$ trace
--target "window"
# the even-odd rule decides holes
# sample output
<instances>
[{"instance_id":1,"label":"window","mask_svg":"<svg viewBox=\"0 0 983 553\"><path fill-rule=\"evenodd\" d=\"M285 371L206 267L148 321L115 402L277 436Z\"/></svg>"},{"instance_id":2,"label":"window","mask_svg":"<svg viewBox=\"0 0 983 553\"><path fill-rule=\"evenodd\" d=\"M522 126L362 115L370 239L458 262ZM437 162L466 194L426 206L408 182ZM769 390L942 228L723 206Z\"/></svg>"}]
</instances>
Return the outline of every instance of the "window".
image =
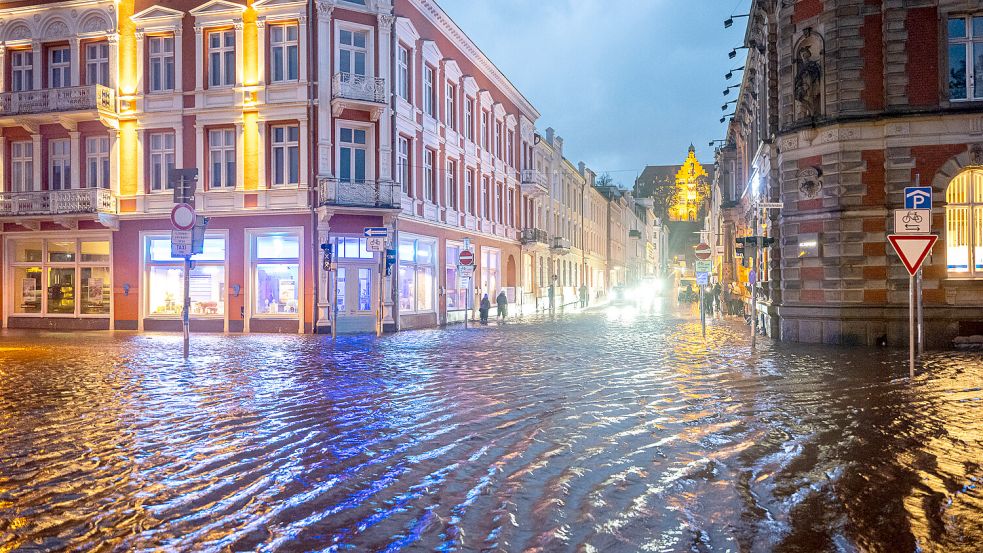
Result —
<instances>
[{"instance_id":1,"label":"window","mask_svg":"<svg viewBox=\"0 0 983 553\"><path fill-rule=\"evenodd\" d=\"M285 24L283 25L272 25L270 29L271 51L271 82L280 82L297 81L299 77L299 35L298 24Z\"/></svg>"},{"instance_id":2,"label":"window","mask_svg":"<svg viewBox=\"0 0 983 553\"><path fill-rule=\"evenodd\" d=\"M273 316L297 318L299 310L299 280L300 238L297 233L285 232L276 232L254 236L252 262L254 267L255 283L253 294L254 313L261 316Z\"/></svg>"},{"instance_id":3,"label":"window","mask_svg":"<svg viewBox=\"0 0 983 553\"><path fill-rule=\"evenodd\" d=\"M398 48L398 71L397 75L398 91L399 96L405 100L410 102L409 65L409 50L401 45Z\"/></svg>"},{"instance_id":4,"label":"window","mask_svg":"<svg viewBox=\"0 0 983 553\"><path fill-rule=\"evenodd\" d=\"M983 170L971 169L957 175L949 185L946 191L946 257L949 276L983 278Z\"/></svg>"},{"instance_id":5,"label":"window","mask_svg":"<svg viewBox=\"0 0 983 553\"><path fill-rule=\"evenodd\" d=\"M86 140L86 162L87 180L86 184L88 188L110 188L109 137L88 137Z\"/></svg>"},{"instance_id":6,"label":"window","mask_svg":"<svg viewBox=\"0 0 983 553\"><path fill-rule=\"evenodd\" d=\"M209 188L229 188L235 186L236 178L236 160L235 131L231 129L218 129L208 131L209 161L211 169L208 182Z\"/></svg>"},{"instance_id":7,"label":"window","mask_svg":"<svg viewBox=\"0 0 983 553\"><path fill-rule=\"evenodd\" d=\"M423 184L424 188L424 199L429 202L434 202L436 195L436 185L434 177L434 151L428 148L424 148L424 180Z\"/></svg>"},{"instance_id":8,"label":"window","mask_svg":"<svg viewBox=\"0 0 983 553\"><path fill-rule=\"evenodd\" d=\"M284 125L272 127L271 151L272 155L272 182L274 186L298 185L299 181L299 126Z\"/></svg>"},{"instance_id":9,"label":"window","mask_svg":"<svg viewBox=\"0 0 983 553\"><path fill-rule=\"evenodd\" d=\"M457 311L466 309L467 286L461 286L458 277L458 269L457 265L462 246L459 244L448 242L446 247L445 270L445 287L446 305L447 311Z\"/></svg>"},{"instance_id":10,"label":"window","mask_svg":"<svg viewBox=\"0 0 983 553\"><path fill-rule=\"evenodd\" d=\"M489 135L488 137L489 127L489 116L488 112L483 110L481 116L481 128L480 133L481 145L482 149L490 152Z\"/></svg>"},{"instance_id":11,"label":"window","mask_svg":"<svg viewBox=\"0 0 983 553\"><path fill-rule=\"evenodd\" d=\"M482 212L481 214L484 219L490 219L490 189L489 178L486 176L482 176Z\"/></svg>"},{"instance_id":12,"label":"window","mask_svg":"<svg viewBox=\"0 0 983 553\"><path fill-rule=\"evenodd\" d=\"M504 138L502 131L502 125L501 121L496 120L495 125L495 135L494 139L495 149L495 155L497 159L504 159L502 153L502 142Z\"/></svg>"},{"instance_id":13,"label":"window","mask_svg":"<svg viewBox=\"0 0 983 553\"><path fill-rule=\"evenodd\" d=\"M464 191L466 206L465 208L468 215L475 215L475 194L474 185L475 173L473 169L467 169L465 175L465 191Z\"/></svg>"},{"instance_id":14,"label":"window","mask_svg":"<svg viewBox=\"0 0 983 553\"><path fill-rule=\"evenodd\" d=\"M109 266L111 261L109 240L87 239L80 240L59 238L50 240L32 239L14 241L11 267L14 280L12 290L12 314L24 314L73 316L86 315L108 315L110 311L111 291Z\"/></svg>"},{"instance_id":15,"label":"window","mask_svg":"<svg viewBox=\"0 0 983 553\"><path fill-rule=\"evenodd\" d=\"M174 133L155 133L150 135L150 172L151 190L158 191L172 189L172 185L168 181L169 172L175 167L175 137Z\"/></svg>"},{"instance_id":16,"label":"window","mask_svg":"<svg viewBox=\"0 0 983 553\"><path fill-rule=\"evenodd\" d=\"M447 160L446 164L447 172L446 183L448 191L448 207L455 210L458 210L458 196L456 176L457 168L457 163L453 160Z\"/></svg>"},{"instance_id":17,"label":"window","mask_svg":"<svg viewBox=\"0 0 983 553\"><path fill-rule=\"evenodd\" d=\"M105 42L100 42L86 45L86 85L98 84L104 86L109 86L109 45Z\"/></svg>"},{"instance_id":18,"label":"window","mask_svg":"<svg viewBox=\"0 0 983 553\"><path fill-rule=\"evenodd\" d=\"M368 33L365 31L356 31L341 29L339 35L340 46L339 51L339 66L340 72L363 76L367 75L366 69L367 49L367 41Z\"/></svg>"},{"instance_id":19,"label":"window","mask_svg":"<svg viewBox=\"0 0 983 553\"><path fill-rule=\"evenodd\" d=\"M49 48L48 65L48 88L58 88L71 86L71 64L70 49L66 47Z\"/></svg>"},{"instance_id":20,"label":"window","mask_svg":"<svg viewBox=\"0 0 983 553\"><path fill-rule=\"evenodd\" d=\"M399 304L401 312L406 313L432 312L434 308L435 274L435 243L431 240L401 238L398 246L399 268Z\"/></svg>"},{"instance_id":21,"label":"window","mask_svg":"<svg viewBox=\"0 0 983 553\"><path fill-rule=\"evenodd\" d=\"M33 52L30 50L16 50L9 53L10 57L11 73L11 91L16 92L33 90Z\"/></svg>"},{"instance_id":22,"label":"window","mask_svg":"<svg viewBox=\"0 0 983 553\"><path fill-rule=\"evenodd\" d=\"M449 82L446 84L445 95L445 121L448 127L454 130L457 130L456 119L456 87Z\"/></svg>"},{"instance_id":23,"label":"window","mask_svg":"<svg viewBox=\"0 0 983 553\"><path fill-rule=\"evenodd\" d=\"M515 135L513 130L508 130L507 133L506 154L507 162L510 167L515 167L515 160L514 155L515 151L514 144L514 137Z\"/></svg>"},{"instance_id":24,"label":"window","mask_svg":"<svg viewBox=\"0 0 983 553\"><path fill-rule=\"evenodd\" d=\"M492 248L481 247L481 255L480 286L483 293L487 293L490 299L495 298L501 288L500 276L500 270L501 254L500 250Z\"/></svg>"},{"instance_id":25,"label":"window","mask_svg":"<svg viewBox=\"0 0 983 553\"><path fill-rule=\"evenodd\" d=\"M36 185L33 174L33 143L29 141L11 142L11 186L13 192L27 192L35 190Z\"/></svg>"},{"instance_id":26,"label":"window","mask_svg":"<svg viewBox=\"0 0 983 553\"><path fill-rule=\"evenodd\" d=\"M175 87L175 73L174 40L173 36L153 36L148 38L149 52L150 92L157 92L172 91Z\"/></svg>"},{"instance_id":27,"label":"window","mask_svg":"<svg viewBox=\"0 0 983 553\"><path fill-rule=\"evenodd\" d=\"M466 138L470 141L474 141L474 110L475 104L473 98L466 98L465 121L465 132Z\"/></svg>"},{"instance_id":28,"label":"window","mask_svg":"<svg viewBox=\"0 0 983 553\"><path fill-rule=\"evenodd\" d=\"M431 117L435 117L434 92L434 72L433 68L425 65L424 70L423 109L425 114Z\"/></svg>"},{"instance_id":29,"label":"window","mask_svg":"<svg viewBox=\"0 0 983 553\"><path fill-rule=\"evenodd\" d=\"M349 237L335 237L333 240L335 248L335 257L338 259L374 259L374 253L368 250L367 238Z\"/></svg>"},{"instance_id":30,"label":"window","mask_svg":"<svg viewBox=\"0 0 983 553\"><path fill-rule=\"evenodd\" d=\"M71 188L71 172L70 139L53 139L48 141L48 159L49 163L48 186L50 190L66 190Z\"/></svg>"},{"instance_id":31,"label":"window","mask_svg":"<svg viewBox=\"0 0 983 553\"><path fill-rule=\"evenodd\" d=\"M223 31L215 31L208 34L209 62L209 86L214 87L233 86L236 80L235 71L235 33L232 29Z\"/></svg>"},{"instance_id":32,"label":"window","mask_svg":"<svg viewBox=\"0 0 983 553\"><path fill-rule=\"evenodd\" d=\"M397 155L398 175L403 193L411 196L411 192L409 141L407 138L400 136L398 140L398 151Z\"/></svg>"},{"instance_id":33,"label":"window","mask_svg":"<svg viewBox=\"0 0 983 553\"><path fill-rule=\"evenodd\" d=\"M179 317L183 309L184 295L184 262L182 258L171 257L171 242L168 236L146 237L145 250L145 265L147 289L146 298L146 313L152 317ZM220 317L225 314L226 280L226 241L224 237L206 234L203 244L203 253L194 256L194 263L189 276L190 315L200 318Z\"/></svg>"},{"instance_id":34,"label":"window","mask_svg":"<svg viewBox=\"0 0 983 553\"><path fill-rule=\"evenodd\" d=\"M983 16L952 17L948 20L949 56L949 97L953 100L983 99Z\"/></svg>"},{"instance_id":35,"label":"window","mask_svg":"<svg viewBox=\"0 0 983 553\"><path fill-rule=\"evenodd\" d=\"M367 177L368 163L367 131L365 129L341 127L339 132L340 144L339 166L338 175L342 181L358 183L364 183Z\"/></svg>"},{"instance_id":36,"label":"window","mask_svg":"<svg viewBox=\"0 0 983 553\"><path fill-rule=\"evenodd\" d=\"M507 192L506 217L505 223L511 227L515 227L514 212L514 207L515 189L509 188Z\"/></svg>"}]
</instances>

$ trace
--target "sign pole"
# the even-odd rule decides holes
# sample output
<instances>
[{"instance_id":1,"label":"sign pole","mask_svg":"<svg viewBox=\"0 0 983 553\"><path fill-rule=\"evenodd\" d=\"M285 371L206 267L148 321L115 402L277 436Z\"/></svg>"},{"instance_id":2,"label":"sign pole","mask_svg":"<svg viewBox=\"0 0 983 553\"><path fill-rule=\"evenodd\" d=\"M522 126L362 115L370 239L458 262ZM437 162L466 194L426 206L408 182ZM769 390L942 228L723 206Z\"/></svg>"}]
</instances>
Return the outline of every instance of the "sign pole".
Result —
<instances>
[{"instance_id":1,"label":"sign pole","mask_svg":"<svg viewBox=\"0 0 983 553\"><path fill-rule=\"evenodd\" d=\"M706 338L706 323L705 300L704 296L705 292L705 286L700 284L700 293L699 297L700 305L700 317L702 330L702 334L704 339Z\"/></svg>"},{"instance_id":2,"label":"sign pole","mask_svg":"<svg viewBox=\"0 0 983 553\"><path fill-rule=\"evenodd\" d=\"M924 329L923 306L923 287L922 268L919 268L916 278L917 309L916 313L917 319L917 338L918 356L922 355L924 352Z\"/></svg>"},{"instance_id":3,"label":"sign pole","mask_svg":"<svg viewBox=\"0 0 983 553\"><path fill-rule=\"evenodd\" d=\"M190 319L190 279L191 261L190 256L184 256L184 271L183 286L184 294L182 320L183 336L183 355L186 360L189 356Z\"/></svg>"},{"instance_id":4,"label":"sign pole","mask_svg":"<svg viewBox=\"0 0 983 553\"><path fill-rule=\"evenodd\" d=\"M758 214L756 209L754 220L754 226L756 238L756 246L753 261L754 281L751 285L751 312L752 322L751 327L752 331L751 342L751 349L754 350L756 346L757 324L756 302L757 298L757 284L760 280L759 269L759 254L761 247L761 241L758 235Z\"/></svg>"},{"instance_id":5,"label":"sign pole","mask_svg":"<svg viewBox=\"0 0 983 553\"><path fill-rule=\"evenodd\" d=\"M332 262L332 266L329 270L328 278L329 282L329 287L332 292L329 298L330 303L329 308L329 312L331 320L331 330L332 340L335 340L337 335L337 321L338 317L337 306L338 305L337 298L338 293L337 286L337 280L336 271L333 266Z\"/></svg>"},{"instance_id":6,"label":"sign pole","mask_svg":"<svg viewBox=\"0 0 983 553\"><path fill-rule=\"evenodd\" d=\"M909 368L910 378L914 380L915 362L915 343L916 339L915 332L915 277L912 273L909 278Z\"/></svg>"}]
</instances>

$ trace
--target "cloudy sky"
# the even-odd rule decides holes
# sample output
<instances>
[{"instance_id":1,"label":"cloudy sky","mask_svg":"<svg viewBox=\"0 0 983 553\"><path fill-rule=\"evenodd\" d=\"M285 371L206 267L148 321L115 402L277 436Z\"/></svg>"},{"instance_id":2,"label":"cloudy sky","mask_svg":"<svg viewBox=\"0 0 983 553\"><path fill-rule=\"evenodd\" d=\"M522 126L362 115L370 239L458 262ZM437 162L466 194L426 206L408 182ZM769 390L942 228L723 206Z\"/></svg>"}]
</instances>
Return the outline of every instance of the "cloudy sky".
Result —
<instances>
[{"instance_id":1,"label":"cloudy sky","mask_svg":"<svg viewBox=\"0 0 983 553\"><path fill-rule=\"evenodd\" d=\"M725 126L719 123L726 71L742 65L743 51L732 61L726 56L730 49L742 42L746 18L737 19L732 28L724 30L722 21L732 14L745 13L751 0L437 0L442 7L542 113L536 127L541 131L551 126L564 138L565 156L573 162L583 161L600 173L609 172L616 181L629 187L645 165L681 163L691 142L696 146L699 160L713 163L709 140L722 138Z\"/></svg>"}]
</instances>

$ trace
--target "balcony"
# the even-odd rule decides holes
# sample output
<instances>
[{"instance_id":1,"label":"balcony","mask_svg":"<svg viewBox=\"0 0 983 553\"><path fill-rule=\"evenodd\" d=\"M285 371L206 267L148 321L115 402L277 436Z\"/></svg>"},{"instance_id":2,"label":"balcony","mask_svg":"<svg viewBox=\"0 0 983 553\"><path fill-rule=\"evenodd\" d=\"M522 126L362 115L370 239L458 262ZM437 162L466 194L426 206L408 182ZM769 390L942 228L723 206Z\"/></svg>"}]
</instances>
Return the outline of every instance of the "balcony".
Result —
<instances>
[{"instance_id":1,"label":"balcony","mask_svg":"<svg viewBox=\"0 0 983 553\"><path fill-rule=\"evenodd\" d=\"M534 170L525 169L521 173L521 191L533 197L542 197L547 195L549 190L547 182L546 175Z\"/></svg>"},{"instance_id":2,"label":"balcony","mask_svg":"<svg viewBox=\"0 0 983 553\"><path fill-rule=\"evenodd\" d=\"M350 73L335 73L332 80L332 112L335 117L340 116L345 109L353 109L368 112L373 121L377 120L386 106L388 95L384 78L372 77Z\"/></svg>"},{"instance_id":3,"label":"balcony","mask_svg":"<svg viewBox=\"0 0 983 553\"><path fill-rule=\"evenodd\" d=\"M541 229L535 228L525 228L521 230L520 239L520 243L523 245L536 245L540 244L545 245L549 243L549 240L547 232Z\"/></svg>"},{"instance_id":4,"label":"balcony","mask_svg":"<svg viewBox=\"0 0 983 553\"><path fill-rule=\"evenodd\" d=\"M0 192L0 217L45 216L78 215L85 214L116 214L116 201L111 191L107 189L81 189L73 190L29 192Z\"/></svg>"},{"instance_id":5,"label":"balcony","mask_svg":"<svg viewBox=\"0 0 983 553\"><path fill-rule=\"evenodd\" d=\"M318 181L318 205L324 207L388 209L397 210L401 209L401 190L398 183L391 181L346 180L330 178L323 178Z\"/></svg>"},{"instance_id":6,"label":"balcony","mask_svg":"<svg viewBox=\"0 0 983 553\"><path fill-rule=\"evenodd\" d=\"M82 112L94 111L99 113L116 115L116 102L115 93L113 89L100 85L91 85L4 93L0 94L0 117L38 115L51 113Z\"/></svg>"},{"instance_id":7,"label":"balcony","mask_svg":"<svg viewBox=\"0 0 983 553\"><path fill-rule=\"evenodd\" d=\"M562 237L554 237L550 242L550 249L552 253L559 255L564 255L570 252L571 246L569 240Z\"/></svg>"}]
</instances>

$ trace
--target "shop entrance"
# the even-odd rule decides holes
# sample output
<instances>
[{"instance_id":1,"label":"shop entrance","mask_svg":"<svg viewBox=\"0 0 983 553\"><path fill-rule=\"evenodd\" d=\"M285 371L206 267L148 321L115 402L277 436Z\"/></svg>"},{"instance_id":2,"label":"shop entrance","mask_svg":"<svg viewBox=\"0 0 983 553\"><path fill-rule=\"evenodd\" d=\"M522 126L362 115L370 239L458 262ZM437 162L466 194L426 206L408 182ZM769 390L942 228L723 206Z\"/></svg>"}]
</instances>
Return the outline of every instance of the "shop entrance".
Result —
<instances>
[{"instance_id":1,"label":"shop entrance","mask_svg":"<svg viewBox=\"0 0 983 553\"><path fill-rule=\"evenodd\" d=\"M366 333L375 331L375 307L377 303L378 267L373 263L339 263L336 273L336 288L335 293L337 312L337 333Z\"/></svg>"}]
</instances>

